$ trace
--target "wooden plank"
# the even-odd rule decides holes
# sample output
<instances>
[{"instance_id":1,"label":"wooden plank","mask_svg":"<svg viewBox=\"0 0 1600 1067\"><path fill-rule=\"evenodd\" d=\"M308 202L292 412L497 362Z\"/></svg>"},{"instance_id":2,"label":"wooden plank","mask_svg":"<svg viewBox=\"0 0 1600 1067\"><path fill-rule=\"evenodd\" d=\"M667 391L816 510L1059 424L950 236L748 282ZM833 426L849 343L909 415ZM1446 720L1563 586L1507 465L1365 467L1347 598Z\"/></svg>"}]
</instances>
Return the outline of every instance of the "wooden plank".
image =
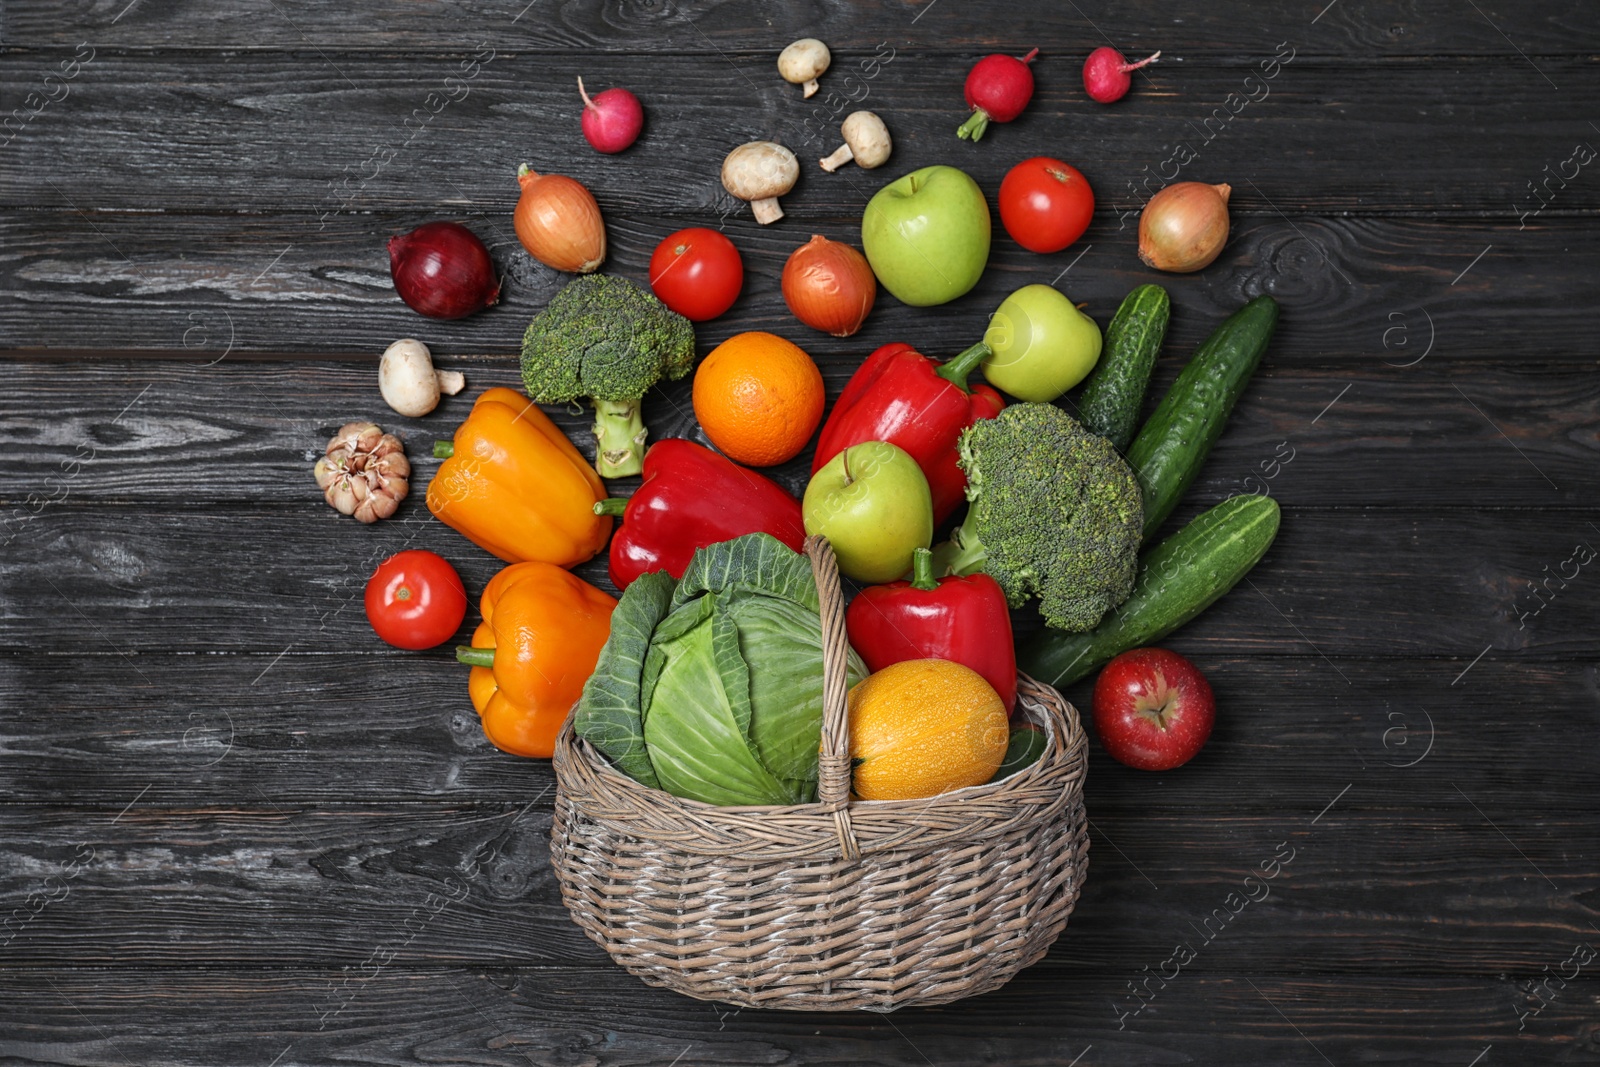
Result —
<instances>
[{"instance_id":1,"label":"wooden plank","mask_svg":"<svg viewBox=\"0 0 1600 1067\"><path fill-rule=\"evenodd\" d=\"M43 82L62 60L23 52L0 57L0 98L36 102L8 127L15 137L0 161L0 206L95 210L305 213L309 232L350 212L419 208L456 215L463 206L509 211L518 163L570 175L589 185L612 222L637 214L750 217L719 185L719 161L738 143L779 139L804 160L801 181L784 202L793 236L803 239L811 220L858 216L870 194L893 177L933 163L966 167L990 194L1019 155L1049 146L1083 168L1106 210L1133 212L1166 179L1230 181L1235 215L1440 213L1518 218L1537 209L1565 213L1600 210L1600 183L1590 178L1595 149L1573 158L1577 144L1593 142L1595 57L1541 57L1538 67L1569 92L1554 92L1527 63L1502 57L1362 65L1298 55L1286 66L1271 46L1233 60L1164 64L1149 75L1154 84L1111 109L1086 99L1076 63L1042 71L1029 111L976 146L956 139L969 59L899 53L885 64L868 54L841 56L838 91L807 102L770 70L770 56L661 56L632 84L653 106L646 135L620 158L596 154L580 139L576 77L607 80L590 55L498 54L489 62L449 54L397 63L389 56L240 54L210 57L99 53L68 82ZM865 102L884 116L895 138L895 154L883 172L823 174L814 162L838 146L838 121ZM1346 167L1353 158L1371 161L1357 180ZM1339 136L1329 136L1330 107L1338 113Z\"/></svg>"},{"instance_id":2,"label":"wooden plank","mask_svg":"<svg viewBox=\"0 0 1600 1067\"><path fill-rule=\"evenodd\" d=\"M1049 257L1026 253L1002 234L994 240L989 268L971 293L943 307L913 310L883 291L862 332L841 341L800 326L782 302L779 280L785 260L810 232L859 243L857 217L759 226L745 216L728 219L726 231L740 247L746 267L745 291L730 313L698 329L703 348L748 329L768 330L793 338L820 359L859 359L879 344L901 340L947 356L979 338L982 325L1006 295L1024 284L1055 283L1105 325L1128 290L1154 279L1169 289L1175 310L1167 351L1184 358L1220 320L1252 296L1270 292L1285 308L1266 371L1297 363L1394 369L1396 379L1430 373L1442 363L1506 361L1508 336L1517 338L1515 363L1594 360L1592 331L1582 311L1591 294L1584 279L1600 272L1600 219L1530 220L1522 231L1515 222L1261 217L1236 218L1231 246L1215 266L1195 275L1154 275L1137 261L1134 224L1119 232L1115 217L1098 218L1079 247ZM485 215L452 212L484 237L506 276L500 305L453 323L424 319L403 306L393 289L383 242L427 219L422 213L341 218L320 234L314 221L290 216L0 213L0 350L54 347L83 351L89 338L108 349L153 349L204 365L258 351L376 355L395 337L418 335L443 355L515 354L528 321L569 278L532 262L510 231L508 199ZM659 241L683 225L716 224L714 215L692 220L612 216L608 269L646 285L649 256Z\"/></svg>"},{"instance_id":3,"label":"wooden plank","mask_svg":"<svg viewBox=\"0 0 1600 1067\"><path fill-rule=\"evenodd\" d=\"M1525 0L1516 4L1484 4L1481 13L1412 1L1345 0L1331 7L1299 3L1277 11L1231 0L1176 14L1146 5L1097 5L1086 10L1021 4L1007 10L1004 22L989 18L986 5L936 6L926 0L826 0L794 9L741 0L691 5L628 3L598 8L580 3L467 0L440 6L388 0L364 5L360 19L312 0L248 0L218 9L192 1L124 8L82 0L59 3L25 0L6 5L6 43L14 47L69 47L86 38L118 48L438 51L489 40L506 50L594 52L595 64L636 65L617 53L772 52L795 38L817 35L838 51L873 47L881 40L921 49L996 48L1019 51L1035 43L1075 73L1082 54L1106 40L1132 53L1176 47L1232 53L1269 49L1286 35L1305 42L1307 50L1342 55L1504 55L1575 52L1594 28L1580 0Z\"/></svg>"},{"instance_id":4,"label":"wooden plank","mask_svg":"<svg viewBox=\"0 0 1600 1067\"><path fill-rule=\"evenodd\" d=\"M1600 377L1588 363L1495 365L1437 361L1408 368L1335 359L1312 366L1299 321L1290 321L1192 490L1194 500L1215 500L1237 491L1271 491L1287 506L1410 506L1422 498L1439 507L1576 507L1600 499ZM149 504L304 502L310 491L305 453L323 443L338 420L368 416L404 438L414 456L425 457L434 436L448 436L480 391L493 384L521 388L513 361L503 358L462 360L441 349L438 362L466 367L468 389L426 418L402 418L378 399L371 354L361 363L289 363L98 361L69 367L58 362L16 361L8 365L9 406L0 416L0 446L8 455L0 477L0 542L45 500L108 500ZM690 416L687 382L661 389L646 401L652 438L700 435ZM1170 343L1151 392L1153 406L1192 352L1187 335ZM585 451L592 451L591 416L565 407L548 407L549 413ZM836 397L857 366L858 353L821 357L830 397ZM799 461L775 472L792 491L803 492L810 463ZM1181 333L1192 336L1207 326L1186 315ZM434 470L431 459L419 459L422 480Z\"/></svg>"},{"instance_id":5,"label":"wooden plank","mask_svg":"<svg viewBox=\"0 0 1600 1067\"><path fill-rule=\"evenodd\" d=\"M104 809L15 807L0 814L0 914L10 916L7 966L291 966L307 960L354 967L381 948L400 965L597 965L606 957L568 917L547 860L551 798L530 789L527 803L362 806L301 804L244 790L222 807L159 809L137 794ZM1362 777L1342 798L1315 789L1266 813L1231 810L1215 795L1183 807L1105 803L1105 793L1089 798L1093 862L1071 924L1042 970L1102 976L1112 996L1147 963L1154 969L1183 941L1196 951L1192 973L1424 975L1530 973L1561 960L1577 939L1600 943L1592 928L1598 814L1543 811L1484 791L1473 795L1392 774ZM1176 775L1163 788L1186 788Z\"/></svg>"},{"instance_id":6,"label":"wooden plank","mask_svg":"<svg viewBox=\"0 0 1600 1067\"><path fill-rule=\"evenodd\" d=\"M138 794L144 806L197 807L274 803L308 804L434 800L520 807L552 785L547 763L504 756L485 741L466 693L465 673L447 653L377 655L357 602L332 621L332 636L354 651L247 655L0 654L0 703L9 708L0 755L0 796L9 804L121 807ZM1600 726L1580 719L1559 731L1507 712L1508 707L1555 709L1584 707L1591 682L1579 668L1504 655L1481 661L1452 687L1466 663L1441 659L1368 659L1222 654L1199 625L1162 642L1199 663L1217 692L1222 719L1203 756L1151 792L1153 778L1121 768L1093 745L1088 796L1097 819L1132 806L1260 812L1304 804L1308 795L1332 797L1354 781L1363 782L1358 800L1393 777L1409 791L1449 795L1453 785L1479 796L1503 796L1509 783L1548 778L1564 784L1540 802L1546 810L1591 811L1600 771L1585 754L1600 744ZM1093 679L1069 687L1066 694L1088 717ZM1241 788L1240 768L1249 767L1249 788Z\"/></svg>"},{"instance_id":7,"label":"wooden plank","mask_svg":"<svg viewBox=\"0 0 1600 1067\"><path fill-rule=\"evenodd\" d=\"M501 564L432 519L414 500L396 518L366 529L331 511L315 492L307 474L307 497L299 505L211 506L176 511L64 501L21 523L0 567L13 608L0 619L0 650L43 652L322 652L379 647L358 616L361 587L377 562L403 547L432 549L453 560L474 597ZM1482 653L1491 669L1509 656L1589 656L1600 647L1600 599L1584 591L1596 565L1573 545L1598 541L1595 512L1290 509L1276 543L1255 573L1190 627L1189 635L1216 653L1444 657L1462 668ZM582 565L576 573L607 588L602 559ZM1026 608L1017 619L1021 633L1038 626ZM1537 598L1528 583L1549 580Z\"/></svg>"}]
</instances>

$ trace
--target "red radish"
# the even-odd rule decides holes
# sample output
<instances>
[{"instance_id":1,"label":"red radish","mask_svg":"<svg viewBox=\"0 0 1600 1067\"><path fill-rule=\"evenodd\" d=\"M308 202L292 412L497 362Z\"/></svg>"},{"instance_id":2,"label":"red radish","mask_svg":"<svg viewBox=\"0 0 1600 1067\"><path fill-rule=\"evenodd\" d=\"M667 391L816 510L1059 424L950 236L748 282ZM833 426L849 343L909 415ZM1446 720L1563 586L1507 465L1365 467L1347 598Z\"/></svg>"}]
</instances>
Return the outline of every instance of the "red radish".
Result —
<instances>
[{"instance_id":1,"label":"red radish","mask_svg":"<svg viewBox=\"0 0 1600 1067\"><path fill-rule=\"evenodd\" d=\"M1102 46L1091 53L1084 64L1083 77L1086 92L1097 102L1109 104L1121 99L1131 88L1131 72L1157 60L1161 53L1157 52L1147 58L1136 63L1127 63L1123 55L1111 46Z\"/></svg>"},{"instance_id":2,"label":"red radish","mask_svg":"<svg viewBox=\"0 0 1600 1067\"><path fill-rule=\"evenodd\" d=\"M644 117L642 106L637 97L626 89L614 88L603 91L591 99L585 90L580 76L578 86L585 105L581 117L582 132L591 146L601 153L611 154L621 152L635 142L641 131Z\"/></svg>"},{"instance_id":3,"label":"red radish","mask_svg":"<svg viewBox=\"0 0 1600 1067\"><path fill-rule=\"evenodd\" d=\"M973 113L958 129L958 137L976 142L982 137L989 122L1007 123L1015 119L1026 107L1034 91L1034 79L1028 66L1038 54L1039 49L1035 48L1020 59L1004 54L988 55L973 66L966 80L964 93L967 104L973 108Z\"/></svg>"}]
</instances>

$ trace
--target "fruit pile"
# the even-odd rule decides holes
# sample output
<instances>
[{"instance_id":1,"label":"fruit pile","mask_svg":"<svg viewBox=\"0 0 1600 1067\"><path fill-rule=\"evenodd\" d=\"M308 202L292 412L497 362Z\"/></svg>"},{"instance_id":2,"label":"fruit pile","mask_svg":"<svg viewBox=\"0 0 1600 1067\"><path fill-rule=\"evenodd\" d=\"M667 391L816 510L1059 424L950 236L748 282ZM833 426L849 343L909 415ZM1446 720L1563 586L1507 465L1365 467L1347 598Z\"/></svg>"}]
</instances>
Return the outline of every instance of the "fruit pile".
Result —
<instances>
[{"instance_id":1,"label":"fruit pile","mask_svg":"<svg viewBox=\"0 0 1600 1067\"><path fill-rule=\"evenodd\" d=\"M769 332L738 333L696 363L694 324L725 314L741 294L745 266L732 240L696 226L663 237L649 263L649 288L602 272L607 241L599 201L578 181L521 167L514 229L539 262L576 275L527 326L520 356L525 395L503 387L484 391L450 442L440 442L426 506L439 519L508 564L484 589L472 644L456 650L488 738L508 753L547 758L570 710L578 733L639 782L714 804L804 803L814 798L822 699L818 590L799 548L808 535L828 538L842 574L862 586L847 611L854 794L864 800L919 798L999 780L1023 769L1045 749L1042 734L1015 726L1018 668L1063 686L1100 667L1093 717L1107 752L1130 766L1163 771L1189 760L1209 736L1215 709L1206 679L1181 656L1148 647L1223 595L1264 555L1278 528L1278 505L1263 495L1229 498L1163 541L1153 540L1193 480L1262 357L1278 318L1274 300L1258 296L1217 327L1146 421L1139 420L1170 312L1164 288L1139 285L1104 330L1053 285L1028 284L1005 298L967 348L942 362L895 342L865 358L829 411L821 372L801 346ZM864 207L859 250L819 235L795 249L782 273L783 297L798 321L839 338L854 334L875 307L878 283L910 307L941 305L969 293L988 265L990 204L974 179L953 166L928 166L887 182ZM454 319L494 304L500 291L486 248L462 225L436 221L389 242L396 292L421 315ZM466 593L453 567L432 553L407 551L383 563L367 587L367 614L384 641L415 650L447 641L465 618ZM1024 249L1049 255L1073 245L1093 220L1094 196L1082 172L1057 158L1030 157L1012 167L998 189L1001 224ZM333 506L367 523L391 516L406 493L409 467L397 438L353 422L329 446L316 474ZM1139 258L1157 269L1198 270L1215 260L1227 238L1227 187L1185 182L1162 189L1141 217ZM753 141L728 153L721 181L764 225L778 221L800 164L785 146ZM963 140L1018 117L1031 97L1037 48L1023 57L987 56L969 74ZM462 377L433 369L427 347L409 338L390 347L380 374L384 398L405 415L426 414ZM583 135L601 153L623 153L643 130L644 106L622 88L591 95L581 85ZM640 401L656 384L692 374L693 412L706 441L649 440ZM893 139L880 116L856 111L841 126L846 143L820 166L875 168L889 159ZM1102 47L1084 65L1085 92L1102 104L1121 99L1140 66ZM823 42L805 39L780 55L779 73L811 95L833 59ZM595 409L592 465L537 406L583 401ZM817 440L803 501L753 469L792 461ZM607 546L617 600L568 573ZM1010 614L1033 600L1046 628L1018 654ZM631 497L612 496L602 480L643 475ZM933 536L965 504L966 514L943 544ZM1081 385L1072 416L1055 402Z\"/></svg>"}]
</instances>

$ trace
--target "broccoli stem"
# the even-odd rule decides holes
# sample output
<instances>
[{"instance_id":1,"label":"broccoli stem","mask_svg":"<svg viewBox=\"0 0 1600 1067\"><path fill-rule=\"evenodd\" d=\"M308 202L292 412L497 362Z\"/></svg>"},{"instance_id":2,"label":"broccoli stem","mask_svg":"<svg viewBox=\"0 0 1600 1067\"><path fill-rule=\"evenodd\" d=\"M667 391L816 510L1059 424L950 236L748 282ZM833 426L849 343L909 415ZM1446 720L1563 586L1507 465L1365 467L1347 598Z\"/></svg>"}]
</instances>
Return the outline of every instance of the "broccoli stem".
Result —
<instances>
[{"instance_id":1,"label":"broccoli stem","mask_svg":"<svg viewBox=\"0 0 1600 1067\"><path fill-rule=\"evenodd\" d=\"M647 431L642 422L641 409L638 401L601 400L597 398L593 401L596 414L594 429L597 440L596 469L601 477L611 479L641 474L644 449Z\"/></svg>"},{"instance_id":2,"label":"broccoli stem","mask_svg":"<svg viewBox=\"0 0 1600 1067\"><path fill-rule=\"evenodd\" d=\"M947 550L941 554L938 562L946 574L967 575L981 571L987 560L987 550L976 533L980 500L973 502L963 523L953 531Z\"/></svg>"},{"instance_id":3,"label":"broccoli stem","mask_svg":"<svg viewBox=\"0 0 1600 1067\"><path fill-rule=\"evenodd\" d=\"M949 381L965 392L972 392L967 382L969 375L992 353L990 347L982 341L974 345L938 367L935 372L939 376Z\"/></svg>"}]
</instances>

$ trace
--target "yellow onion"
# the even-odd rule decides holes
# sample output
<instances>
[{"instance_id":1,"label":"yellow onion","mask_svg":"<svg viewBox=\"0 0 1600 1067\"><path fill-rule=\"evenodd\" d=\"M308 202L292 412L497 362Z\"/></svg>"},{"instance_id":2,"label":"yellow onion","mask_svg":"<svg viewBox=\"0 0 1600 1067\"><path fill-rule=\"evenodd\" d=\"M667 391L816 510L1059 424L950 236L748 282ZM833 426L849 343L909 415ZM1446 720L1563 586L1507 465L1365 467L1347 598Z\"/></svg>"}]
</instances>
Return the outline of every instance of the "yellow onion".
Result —
<instances>
[{"instance_id":1,"label":"yellow onion","mask_svg":"<svg viewBox=\"0 0 1600 1067\"><path fill-rule=\"evenodd\" d=\"M606 255L606 237L601 213L593 196L579 181L561 175L540 175L523 164L518 172L521 195L514 212L514 228L522 244L535 259L557 270L589 274L600 266Z\"/></svg>"},{"instance_id":2,"label":"yellow onion","mask_svg":"<svg viewBox=\"0 0 1600 1067\"><path fill-rule=\"evenodd\" d=\"M810 241L796 249L789 258L782 273L781 286L787 306L802 323L837 337L847 337L858 331L875 303L876 279L865 257L849 244L814 235Z\"/></svg>"},{"instance_id":3,"label":"yellow onion","mask_svg":"<svg viewBox=\"0 0 1600 1067\"><path fill-rule=\"evenodd\" d=\"M1228 184L1213 185L1197 182L1181 182L1163 188L1152 197L1140 214L1138 256L1147 265L1162 271L1185 273L1200 270L1214 261L1226 243L1229 233L1227 206L1231 188Z\"/></svg>"}]
</instances>

